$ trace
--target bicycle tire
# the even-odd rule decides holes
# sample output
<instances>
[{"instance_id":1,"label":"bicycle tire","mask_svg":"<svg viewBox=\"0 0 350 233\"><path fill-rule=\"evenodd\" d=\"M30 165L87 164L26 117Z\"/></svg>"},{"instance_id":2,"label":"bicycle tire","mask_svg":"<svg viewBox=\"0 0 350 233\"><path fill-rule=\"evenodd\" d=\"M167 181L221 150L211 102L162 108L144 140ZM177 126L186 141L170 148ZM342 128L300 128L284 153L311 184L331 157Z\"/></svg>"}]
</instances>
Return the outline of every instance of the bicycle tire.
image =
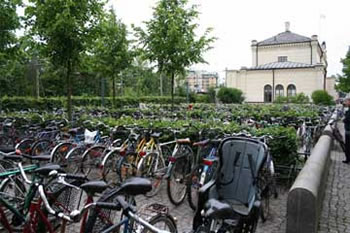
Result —
<instances>
[{"instance_id":1,"label":"bicycle tire","mask_svg":"<svg viewBox=\"0 0 350 233\"><path fill-rule=\"evenodd\" d=\"M135 167L135 162L137 158L137 154L135 153L130 153L123 156L122 156L120 160L118 160L117 167L118 172L120 179L121 182L125 181L128 178L136 175L137 169L136 165Z\"/></svg>"},{"instance_id":2,"label":"bicycle tire","mask_svg":"<svg viewBox=\"0 0 350 233\"><path fill-rule=\"evenodd\" d=\"M103 160L103 166L101 166L100 171L101 175L103 180L109 184L114 185L116 185L121 182L119 173L118 172L118 161L120 157L119 150L116 150L108 152Z\"/></svg>"},{"instance_id":3,"label":"bicycle tire","mask_svg":"<svg viewBox=\"0 0 350 233\"><path fill-rule=\"evenodd\" d=\"M98 179L102 178L100 174L97 174L97 170L103 159L104 152L106 148L105 146L99 145L98 146L94 146L87 149L82 156L82 158L80 166L81 172L87 176L90 180Z\"/></svg>"},{"instance_id":4,"label":"bicycle tire","mask_svg":"<svg viewBox=\"0 0 350 233\"><path fill-rule=\"evenodd\" d=\"M172 204L176 205L176 206L181 204L184 200L186 196L187 192L186 191L186 174L184 171L186 167L186 165L178 160L174 163L174 165L173 170L167 181L167 192L169 199L170 200ZM179 171L174 171L174 170L178 170Z\"/></svg>"},{"instance_id":5,"label":"bicycle tire","mask_svg":"<svg viewBox=\"0 0 350 233\"><path fill-rule=\"evenodd\" d=\"M158 214L150 219L149 222L152 225L158 228L159 229L167 231L172 233L176 233L177 231L176 223L175 222L172 217L168 216L170 215ZM152 231L145 229L141 232L144 233L151 233ZM159 228L158 224L164 224L164 228ZM164 229L166 228L167 226L167 229Z\"/></svg>"},{"instance_id":6,"label":"bicycle tire","mask_svg":"<svg viewBox=\"0 0 350 233\"><path fill-rule=\"evenodd\" d=\"M156 153L150 153L140 160L140 161L137 167L138 167L137 174L138 176L148 178L151 182L152 186L152 190L144 195L147 197L152 197L156 195L159 191L161 189L162 179L162 175L156 173L160 171L161 169L165 170L165 165L164 163L159 165L158 163L162 163L162 160L157 156L160 156Z\"/></svg>"},{"instance_id":7,"label":"bicycle tire","mask_svg":"<svg viewBox=\"0 0 350 233\"><path fill-rule=\"evenodd\" d=\"M123 217L121 211L115 210L103 209L96 207L92 207L89 211L89 215L85 226L84 227L84 232L87 233L98 233L117 223L119 219ZM98 202L116 202L116 198L117 194L114 189L111 189L111 190L104 191L106 192L99 198ZM131 197L132 198L131 202L135 204L135 200ZM118 233L120 229L117 229L113 232Z\"/></svg>"},{"instance_id":8,"label":"bicycle tire","mask_svg":"<svg viewBox=\"0 0 350 233\"><path fill-rule=\"evenodd\" d=\"M71 173L80 173L81 171L81 167L77 166L77 164L81 164L82 156L85 150L85 148L83 147L72 147L67 153L63 161L58 164L64 164L66 172Z\"/></svg>"},{"instance_id":9,"label":"bicycle tire","mask_svg":"<svg viewBox=\"0 0 350 233\"><path fill-rule=\"evenodd\" d=\"M51 162L54 163L61 164L62 161L62 164L65 160L66 156L71 149L73 148L73 144L69 142L64 142L55 146L51 152Z\"/></svg>"},{"instance_id":10,"label":"bicycle tire","mask_svg":"<svg viewBox=\"0 0 350 233\"><path fill-rule=\"evenodd\" d=\"M52 144L50 140L46 139L41 139L33 143L31 150L31 155L34 156L48 154L50 154L52 147L51 149Z\"/></svg>"},{"instance_id":11,"label":"bicycle tire","mask_svg":"<svg viewBox=\"0 0 350 233\"><path fill-rule=\"evenodd\" d=\"M187 186L187 196L189 204L192 210L196 210L197 206L198 198L198 191L200 188L201 187L200 182L200 178L202 170L202 165L198 165L192 172L189 178L189 180Z\"/></svg>"},{"instance_id":12,"label":"bicycle tire","mask_svg":"<svg viewBox=\"0 0 350 233\"><path fill-rule=\"evenodd\" d=\"M35 144L35 140L32 138L24 138L26 139L22 139L19 143L16 144L15 148L19 150L23 153L27 154L31 154L31 148L33 144L34 142Z\"/></svg>"},{"instance_id":13,"label":"bicycle tire","mask_svg":"<svg viewBox=\"0 0 350 233\"><path fill-rule=\"evenodd\" d=\"M186 197L187 193L187 182L193 168L193 160L194 158L192 148L188 145L180 145L179 149L175 155L176 160L172 168L171 173L167 180L167 193L170 201L175 205L179 205L183 202Z\"/></svg>"}]
</instances>

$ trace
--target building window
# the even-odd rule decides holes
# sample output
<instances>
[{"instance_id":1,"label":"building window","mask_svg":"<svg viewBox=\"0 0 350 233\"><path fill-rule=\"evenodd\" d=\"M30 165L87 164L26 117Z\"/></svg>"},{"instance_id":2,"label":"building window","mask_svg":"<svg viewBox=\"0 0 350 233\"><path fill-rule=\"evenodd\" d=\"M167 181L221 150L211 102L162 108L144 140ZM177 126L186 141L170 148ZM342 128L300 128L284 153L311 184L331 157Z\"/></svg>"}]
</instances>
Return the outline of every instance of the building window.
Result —
<instances>
[{"instance_id":1,"label":"building window","mask_svg":"<svg viewBox=\"0 0 350 233\"><path fill-rule=\"evenodd\" d=\"M275 91L275 96L277 97L281 96L282 98L284 95L284 90L283 86L279 84L279 85L276 86Z\"/></svg>"},{"instance_id":2,"label":"building window","mask_svg":"<svg viewBox=\"0 0 350 233\"><path fill-rule=\"evenodd\" d=\"M288 57L286 56L278 56L278 62L287 62L288 61Z\"/></svg>"},{"instance_id":3,"label":"building window","mask_svg":"<svg viewBox=\"0 0 350 233\"><path fill-rule=\"evenodd\" d=\"M265 85L264 90L264 102L268 102L268 103L272 102L272 86L270 85Z\"/></svg>"},{"instance_id":4,"label":"building window","mask_svg":"<svg viewBox=\"0 0 350 233\"><path fill-rule=\"evenodd\" d=\"M296 94L296 89L295 85L291 84L289 86L288 84L287 91L287 96L289 97L297 95Z\"/></svg>"}]
</instances>

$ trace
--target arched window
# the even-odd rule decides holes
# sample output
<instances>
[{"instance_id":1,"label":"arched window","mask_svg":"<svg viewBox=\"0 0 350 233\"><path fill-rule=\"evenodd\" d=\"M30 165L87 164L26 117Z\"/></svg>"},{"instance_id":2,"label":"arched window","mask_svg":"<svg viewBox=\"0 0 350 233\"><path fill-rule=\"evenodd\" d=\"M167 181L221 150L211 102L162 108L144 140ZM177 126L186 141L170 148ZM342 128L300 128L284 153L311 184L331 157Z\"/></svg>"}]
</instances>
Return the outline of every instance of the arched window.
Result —
<instances>
[{"instance_id":1,"label":"arched window","mask_svg":"<svg viewBox=\"0 0 350 233\"><path fill-rule=\"evenodd\" d=\"M272 102L272 86L270 85L265 85L264 88L264 102Z\"/></svg>"},{"instance_id":2,"label":"arched window","mask_svg":"<svg viewBox=\"0 0 350 233\"><path fill-rule=\"evenodd\" d=\"M279 85L276 86L275 91L275 96L276 98L280 96L282 96L283 98L284 94L284 87L283 86L279 84Z\"/></svg>"},{"instance_id":3,"label":"arched window","mask_svg":"<svg viewBox=\"0 0 350 233\"><path fill-rule=\"evenodd\" d=\"M297 95L296 94L296 88L294 84L290 84L289 86L288 84L287 91L287 96L289 97Z\"/></svg>"}]
</instances>

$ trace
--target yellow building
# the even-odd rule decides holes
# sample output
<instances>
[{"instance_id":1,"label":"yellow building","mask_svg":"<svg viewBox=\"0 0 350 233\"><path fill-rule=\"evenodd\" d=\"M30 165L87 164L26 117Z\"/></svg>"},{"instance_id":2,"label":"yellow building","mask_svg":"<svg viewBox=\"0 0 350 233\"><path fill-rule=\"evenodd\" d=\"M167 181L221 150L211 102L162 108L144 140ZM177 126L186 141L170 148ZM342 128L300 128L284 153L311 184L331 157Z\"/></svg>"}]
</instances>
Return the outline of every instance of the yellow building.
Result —
<instances>
[{"instance_id":1,"label":"yellow building","mask_svg":"<svg viewBox=\"0 0 350 233\"><path fill-rule=\"evenodd\" d=\"M217 85L218 77L218 73L213 72L199 71L189 71L188 74L187 79L188 85L190 90L197 93L206 93L210 87L216 87Z\"/></svg>"},{"instance_id":2,"label":"yellow building","mask_svg":"<svg viewBox=\"0 0 350 233\"><path fill-rule=\"evenodd\" d=\"M299 35L290 31L288 22L287 21L285 31L265 40L258 42L254 39L251 46L252 52L252 67L248 68L243 67L239 70L226 70L226 86L241 89L245 96L247 102L273 102L277 96L292 96L302 92L310 97L313 91L326 88L327 60L325 43L320 44L316 35L311 36L311 38Z\"/></svg>"}]
</instances>

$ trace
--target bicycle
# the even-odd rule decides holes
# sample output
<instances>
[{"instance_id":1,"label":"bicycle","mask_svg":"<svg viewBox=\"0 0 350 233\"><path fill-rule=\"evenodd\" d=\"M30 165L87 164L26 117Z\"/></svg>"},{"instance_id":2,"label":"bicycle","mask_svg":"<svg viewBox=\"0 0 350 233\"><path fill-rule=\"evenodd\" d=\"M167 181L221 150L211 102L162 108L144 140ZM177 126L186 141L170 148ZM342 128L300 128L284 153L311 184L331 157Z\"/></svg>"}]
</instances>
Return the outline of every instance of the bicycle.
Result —
<instances>
[{"instance_id":1,"label":"bicycle","mask_svg":"<svg viewBox=\"0 0 350 233\"><path fill-rule=\"evenodd\" d=\"M193 144L193 146L198 146L198 150L197 155L198 158L202 158L202 162L197 165L193 170L190 176L187 186L187 195L189 204L192 209L196 211L198 199L198 192L201 187L211 180L215 178L217 169L219 165L219 161L217 155L216 155L218 147L221 141L222 140L205 140ZM202 157L201 155L204 151L204 155Z\"/></svg>"},{"instance_id":2,"label":"bicycle","mask_svg":"<svg viewBox=\"0 0 350 233\"><path fill-rule=\"evenodd\" d=\"M2 206L0 210L1 222L4 228L9 232L13 232L14 229L21 229L25 232L47 232L45 231L53 232L56 227L54 222L49 219L46 212L42 210L41 205L42 203L46 204L47 200L44 196L48 195L56 208L59 209L69 208L69 199L64 198L62 197L67 197L67 191L69 195L72 191L68 189L55 190L58 192L48 192L48 189L54 189L55 187L51 185L54 179L51 179L47 182L45 182L46 190L44 188L44 183L45 177L48 177L49 173L54 170L60 170L59 165L49 165L38 168L37 165L23 168L21 162L19 162L17 170L11 171L0 175L4 177L21 174L25 182L30 185L28 191L24 192L24 197L17 196L13 197L7 192L1 192L0 199ZM25 173L27 171L31 171L35 173L33 174L31 182L27 177ZM39 156L35 156L34 160L40 160ZM35 198L37 193L39 194L40 198L38 199ZM2 190L6 190L4 186L1 186ZM64 201L60 203L58 200Z\"/></svg>"}]
</instances>

